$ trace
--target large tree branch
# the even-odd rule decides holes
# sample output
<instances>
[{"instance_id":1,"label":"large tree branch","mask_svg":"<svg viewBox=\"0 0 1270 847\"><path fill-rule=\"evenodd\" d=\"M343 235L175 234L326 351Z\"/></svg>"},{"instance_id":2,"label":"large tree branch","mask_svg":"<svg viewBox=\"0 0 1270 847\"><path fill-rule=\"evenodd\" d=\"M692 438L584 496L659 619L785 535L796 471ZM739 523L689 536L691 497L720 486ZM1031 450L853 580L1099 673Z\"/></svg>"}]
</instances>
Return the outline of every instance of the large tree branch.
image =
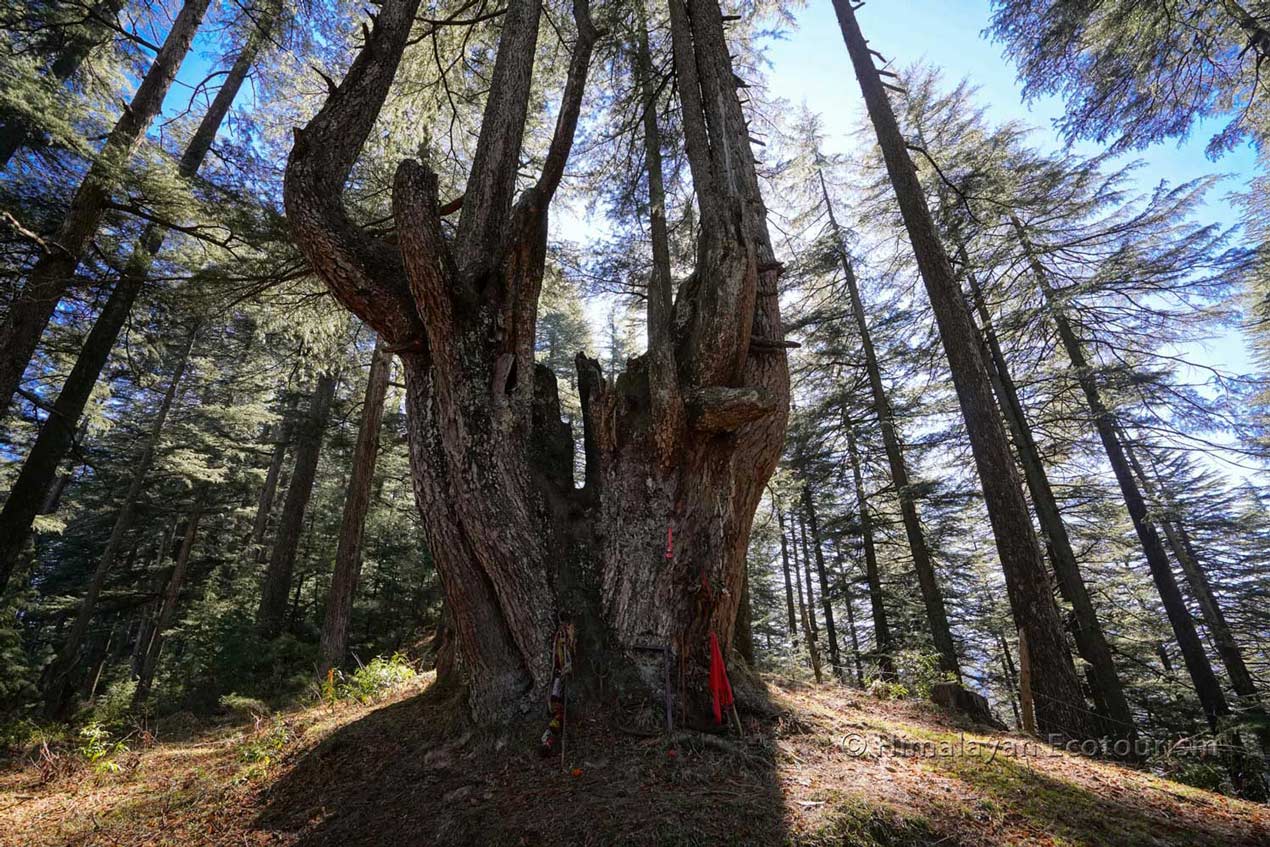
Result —
<instances>
[{"instance_id":1,"label":"large tree branch","mask_svg":"<svg viewBox=\"0 0 1270 847\"><path fill-rule=\"evenodd\" d=\"M510 0L504 19L495 64L472 167L465 192L456 240L458 267L470 280L483 276L497 259L505 242L508 220L513 202L531 85L542 0Z\"/></svg>"},{"instance_id":2,"label":"large tree branch","mask_svg":"<svg viewBox=\"0 0 1270 847\"><path fill-rule=\"evenodd\" d=\"M449 246L441 229L437 198L437 175L413 159L407 159L400 163L395 175L392 196L398 239L411 290L420 313L426 316L427 335L433 356L452 355L456 308L467 311L475 305L468 289L463 286L455 269ZM445 373L453 373L455 369L450 367Z\"/></svg>"},{"instance_id":3,"label":"large tree branch","mask_svg":"<svg viewBox=\"0 0 1270 847\"><path fill-rule=\"evenodd\" d=\"M300 249L339 301L374 328L393 348L421 341L424 330L409 290L400 253L390 245L367 234L350 219L342 200L345 184L386 99L421 0L386 0L361 49L341 84L333 90L318 114L296 135L284 178L284 202L292 232Z\"/></svg>"},{"instance_id":4,"label":"large tree branch","mask_svg":"<svg viewBox=\"0 0 1270 847\"><path fill-rule=\"evenodd\" d=\"M594 45L600 34L592 22L588 0L573 0L573 14L578 34L573 50L561 101L560 110L542 172L536 185L539 203L545 206L549 204L562 178L574 140Z\"/></svg>"}]
</instances>

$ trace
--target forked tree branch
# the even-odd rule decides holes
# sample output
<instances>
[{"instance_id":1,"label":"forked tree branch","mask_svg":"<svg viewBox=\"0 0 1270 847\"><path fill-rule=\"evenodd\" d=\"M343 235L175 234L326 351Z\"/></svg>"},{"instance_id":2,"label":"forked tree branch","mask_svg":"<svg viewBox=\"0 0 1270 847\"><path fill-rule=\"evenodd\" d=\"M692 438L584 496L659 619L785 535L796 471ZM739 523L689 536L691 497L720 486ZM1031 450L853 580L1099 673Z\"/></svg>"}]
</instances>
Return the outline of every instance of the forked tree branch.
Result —
<instances>
[{"instance_id":1,"label":"forked tree branch","mask_svg":"<svg viewBox=\"0 0 1270 847\"><path fill-rule=\"evenodd\" d=\"M346 181L386 100L421 0L385 0L379 15L375 17L364 44L345 77L307 126L296 132L284 179L284 201L291 229L299 247L338 300L376 330L393 347L418 343L423 337L423 326L408 286L400 252L385 242L371 236L350 219L342 198Z\"/></svg>"}]
</instances>

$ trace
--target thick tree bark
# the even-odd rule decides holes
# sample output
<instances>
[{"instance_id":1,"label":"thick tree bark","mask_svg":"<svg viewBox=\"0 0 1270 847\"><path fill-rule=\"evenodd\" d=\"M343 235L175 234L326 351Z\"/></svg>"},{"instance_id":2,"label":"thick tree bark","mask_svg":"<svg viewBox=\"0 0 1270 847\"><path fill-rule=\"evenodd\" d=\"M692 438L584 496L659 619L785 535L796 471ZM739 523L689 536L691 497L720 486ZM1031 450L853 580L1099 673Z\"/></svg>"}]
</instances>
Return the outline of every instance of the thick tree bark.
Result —
<instances>
[{"instance_id":1,"label":"thick tree bark","mask_svg":"<svg viewBox=\"0 0 1270 847\"><path fill-rule=\"evenodd\" d=\"M163 643L164 634L173 624L186 578L190 559L204 507L200 499L195 505L187 520L182 540L172 572L167 581L159 613L149 634L149 638L143 653L133 700L133 708L139 708L148 698Z\"/></svg>"},{"instance_id":2,"label":"thick tree bark","mask_svg":"<svg viewBox=\"0 0 1270 847\"><path fill-rule=\"evenodd\" d=\"M1108 733L1131 740L1136 737L1136 726L1106 638L1078 563L1047 473L977 280L973 273L968 273L973 303L982 323L980 331L985 357L1002 412L1012 434L1024 475L1062 596L1072 607L1074 619L1071 629L1080 655L1090 666L1090 682L1096 699L1109 722Z\"/></svg>"},{"instance_id":3,"label":"thick tree bark","mask_svg":"<svg viewBox=\"0 0 1270 847\"><path fill-rule=\"evenodd\" d=\"M1026 632L1035 678L1037 724L1045 734L1082 738L1089 734L1080 685L1071 666L1062 627L1007 438L995 402L990 381L949 260L937 232L921 185L881 80L848 0L834 0L834 7L879 143L938 327L965 423L994 533L1014 619Z\"/></svg>"},{"instance_id":4,"label":"thick tree bark","mask_svg":"<svg viewBox=\"0 0 1270 847\"><path fill-rule=\"evenodd\" d=\"M815 563L821 592L821 597L831 664L835 677L842 679L844 674L839 648L833 610L829 578L826 570L818 521L814 501L809 484L804 483L802 497L814 552Z\"/></svg>"},{"instance_id":5,"label":"thick tree bark","mask_svg":"<svg viewBox=\"0 0 1270 847\"><path fill-rule=\"evenodd\" d=\"M148 477L167 418L177 396L197 332L197 327L190 331L176 362L166 390L141 452L133 463L129 486L122 499L109 539L99 559L86 593L80 604L74 623L49 671L49 683L45 697L46 715L59 718L67 707L68 681L78 659L102 589L106 579L133 525L137 504Z\"/></svg>"},{"instance_id":6,"label":"thick tree bark","mask_svg":"<svg viewBox=\"0 0 1270 847\"><path fill-rule=\"evenodd\" d=\"M1044 267L1021 222L1015 216L1011 221L1029 264L1034 279L1044 297L1075 376L1084 394L1094 426L1117 481L1156 586L1207 720L1214 729L1219 719L1229 713L1228 704L1196 629L1172 570L1157 530L1150 518L1146 502L1134 476L1123 446L1117 434L1114 415L1103 401L1093 370L1086 358L1083 347L1051 285Z\"/></svg>"},{"instance_id":7,"label":"thick tree bark","mask_svg":"<svg viewBox=\"0 0 1270 847\"><path fill-rule=\"evenodd\" d=\"M74 76L92 51L111 38L111 32L108 25L115 22L123 5L123 0L101 0L89 10L87 18L60 46L53 61L48 66L48 79L59 87ZM0 117L0 171L4 170L15 152L31 143L34 132L29 122L21 115L9 114Z\"/></svg>"},{"instance_id":8,"label":"thick tree bark","mask_svg":"<svg viewBox=\"0 0 1270 847\"><path fill-rule=\"evenodd\" d=\"M861 529L862 544L874 631L875 650L880 679L893 682L897 676L893 658L893 645L884 600L874 538L872 519L864 486L860 458L853 425L849 422L844 423Z\"/></svg>"},{"instance_id":9,"label":"thick tree bark","mask_svg":"<svg viewBox=\"0 0 1270 847\"><path fill-rule=\"evenodd\" d=\"M940 669L960 678L960 668L941 590L917 510L917 505L889 399L886 392L852 262L843 243L822 173L818 172L824 202L835 237L835 241L848 291L852 312L860 338L873 404L873 409L878 421L892 479L901 508L901 514L919 585L933 642L939 657Z\"/></svg>"},{"instance_id":10,"label":"thick tree bark","mask_svg":"<svg viewBox=\"0 0 1270 847\"><path fill-rule=\"evenodd\" d=\"M69 450L92 391L136 299L146 283L154 258L161 248L166 233L162 225L148 224L121 276L93 326L72 369L13 486L0 517L0 592L4 589L18 554L29 535L34 518L49 492L57 470ZM272 17L265 17L249 37L188 144L179 163L178 174L187 180L195 176L272 26Z\"/></svg>"},{"instance_id":11,"label":"thick tree bark","mask_svg":"<svg viewBox=\"0 0 1270 847\"><path fill-rule=\"evenodd\" d=\"M365 523L371 500L373 478L378 456L385 401L393 358L381 340L377 340L371 362L363 403L362 417L352 458L352 468L348 484L335 560L335 567L329 591L321 634L319 661L319 678L324 677L329 669L342 663L346 652L354 596L362 564L362 545Z\"/></svg>"},{"instance_id":12,"label":"thick tree bark","mask_svg":"<svg viewBox=\"0 0 1270 847\"><path fill-rule=\"evenodd\" d=\"M280 634L284 625L296 556L316 475L317 467L337 381L332 373L324 373L318 379L310 400L302 431L297 434L294 464L268 565L264 576L256 619L256 628L263 638L272 639Z\"/></svg>"},{"instance_id":13,"label":"thick tree bark","mask_svg":"<svg viewBox=\"0 0 1270 847\"><path fill-rule=\"evenodd\" d=\"M611 383L594 361L578 356L586 464L584 488L573 487L571 435L560 419L554 373L533 361L537 305L545 261L548 212L571 148L596 33L585 0L575 0L576 39L553 136L538 180L513 203L541 0L511 0L504 17L491 86L454 241L439 226L436 176L414 160L399 165L393 192L396 244L376 238L352 223L341 201L344 183L379 112L408 39L419 0L386 0L360 54L318 115L298 135L287 168L284 197L296 241L337 298L371 325L403 359L414 489L450 615L454 663L474 716L508 718L539 698L552 680L551 637L565 615L580 632L572 691L581 699L597 689L595 670L604 667L610 692L662 690L661 672L648 673L631 653L640 644L670 647L680 658L689 710L704 701L709 632L730 648L753 512L782 449L789 378L783 349L752 344L752 338L781 339L774 262L743 115L737 99L719 9L712 0L671 3L671 28L690 166L702 213L697 269L678 288L667 333L651 325L654 355L637 358ZM685 399L682 420L650 411L668 387ZM674 529L675 557L662 556L668 524ZM652 363L664 355L675 363L667 375Z\"/></svg>"},{"instance_id":14,"label":"thick tree bark","mask_svg":"<svg viewBox=\"0 0 1270 847\"><path fill-rule=\"evenodd\" d=\"M174 22L165 42L78 188L50 248L39 258L0 327L0 416L3 420L41 337L77 269L108 208L111 190L158 112L208 8L210 0L187 0Z\"/></svg>"}]
</instances>

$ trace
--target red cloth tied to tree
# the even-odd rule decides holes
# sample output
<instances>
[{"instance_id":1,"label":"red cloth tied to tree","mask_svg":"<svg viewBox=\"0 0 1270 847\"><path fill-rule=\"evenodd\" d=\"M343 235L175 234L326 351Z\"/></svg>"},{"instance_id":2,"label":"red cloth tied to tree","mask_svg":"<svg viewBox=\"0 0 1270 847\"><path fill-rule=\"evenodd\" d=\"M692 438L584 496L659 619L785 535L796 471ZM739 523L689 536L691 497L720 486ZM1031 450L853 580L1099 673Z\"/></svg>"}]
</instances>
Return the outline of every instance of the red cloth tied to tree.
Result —
<instances>
[{"instance_id":1,"label":"red cloth tied to tree","mask_svg":"<svg viewBox=\"0 0 1270 847\"><path fill-rule=\"evenodd\" d=\"M733 694L727 674L718 640L715 633L711 631L710 636L711 661L709 682L712 695L714 715L717 723L723 723L723 709L733 706L734 701Z\"/></svg>"}]
</instances>

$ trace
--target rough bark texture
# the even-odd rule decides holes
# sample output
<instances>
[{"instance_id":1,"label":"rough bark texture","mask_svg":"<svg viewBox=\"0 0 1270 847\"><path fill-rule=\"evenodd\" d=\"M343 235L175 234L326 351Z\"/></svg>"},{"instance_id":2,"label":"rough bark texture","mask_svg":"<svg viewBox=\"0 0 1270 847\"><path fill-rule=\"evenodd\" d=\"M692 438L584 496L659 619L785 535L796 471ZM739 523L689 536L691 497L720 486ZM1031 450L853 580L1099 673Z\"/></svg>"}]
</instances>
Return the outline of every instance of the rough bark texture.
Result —
<instances>
[{"instance_id":1,"label":"rough bark texture","mask_svg":"<svg viewBox=\"0 0 1270 847\"><path fill-rule=\"evenodd\" d=\"M925 196L891 106L848 0L833 0L837 16L888 171L938 327L965 423L993 530L1014 619L1026 633L1034 672L1037 723L1045 733L1079 738L1089 734L1080 686L1070 663L1066 643L1046 571L983 360L949 260L938 235Z\"/></svg>"},{"instance_id":2,"label":"rough bark texture","mask_svg":"<svg viewBox=\"0 0 1270 847\"><path fill-rule=\"evenodd\" d=\"M1150 518L1146 502L1117 433L1114 415L1104 402L1082 344L1049 282L1045 269L1021 222L1014 218L1012 224L1028 259L1033 276L1044 297L1075 376L1084 394L1094 426L1117 481L1156 586L1207 720L1213 728L1229 708L1172 570L1157 530Z\"/></svg>"},{"instance_id":3,"label":"rough bark texture","mask_svg":"<svg viewBox=\"0 0 1270 847\"><path fill-rule=\"evenodd\" d=\"M537 306L544 266L548 211L572 145L595 33L584 0L574 3L577 37L554 133L538 182L513 199L540 9L539 0L512 0L508 7L456 238L452 242L439 227L436 176L414 160L400 164L392 194L398 243L380 241L351 222L341 202L342 188L386 96L407 40L419 0L387 0L343 82L298 136L287 167L284 196L295 239L337 298L376 329L402 358L416 498L442 583L451 624L454 670L466 686L474 715L506 717L541 694L550 681L552 633L566 614L580 629L574 693L591 692L601 667L619 697L627 682L660 691L661 672L638 664L632 648L641 643L669 647L678 655L686 694L703 693L709 632L730 646L753 511L781 450L789 383L783 352L752 349L751 337L781 338L774 264L744 120L736 94L719 9L712 0L671 3L672 37L690 164L702 211L697 270L679 286L669 322L648 331L675 366L664 373L640 356L610 383L593 360L577 357L586 455L585 487L574 490L569 427L561 421L554 373L533 361ZM657 397L673 391L696 403L707 430L651 412ZM742 393L751 399L745 415L714 415L716 407ZM662 556L668 524L674 529L675 557Z\"/></svg>"},{"instance_id":4,"label":"rough bark texture","mask_svg":"<svg viewBox=\"0 0 1270 847\"><path fill-rule=\"evenodd\" d=\"M317 467L337 381L333 375L327 373L319 377L311 397L303 429L297 436L294 465L268 565L264 577L256 620L257 629L263 638L274 638L281 633L285 619L295 560L316 475Z\"/></svg>"},{"instance_id":5,"label":"rough bark texture","mask_svg":"<svg viewBox=\"0 0 1270 847\"><path fill-rule=\"evenodd\" d=\"M133 524L137 503L146 482L167 418L177 396L196 335L196 330L190 332L176 363L158 411L141 451L133 465L129 486L123 497L107 544L100 557L86 593L80 604L74 623L49 671L49 682L45 697L46 713L49 717L61 717L67 705L68 681L79 657L101 590Z\"/></svg>"},{"instance_id":6,"label":"rough bark texture","mask_svg":"<svg viewBox=\"0 0 1270 847\"><path fill-rule=\"evenodd\" d=\"M200 500L195 506L187 520L181 543L172 572L167 581L160 610L150 631L142 656L133 700L134 708L145 702L148 697L162 647L164 634L173 624L186 578L189 564L204 506Z\"/></svg>"},{"instance_id":7,"label":"rough bark texture","mask_svg":"<svg viewBox=\"0 0 1270 847\"><path fill-rule=\"evenodd\" d=\"M874 538L872 519L864 486L858 448L852 424L846 423L849 460L851 466L861 529L863 551L874 632L876 658L881 679L892 682L897 676L892 655L893 647L883 594Z\"/></svg>"},{"instance_id":8,"label":"rough bark texture","mask_svg":"<svg viewBox=\"0 0 1270 847\"><path fill-rule=\"evenodd\" d=\"M134 303L145 284L154 258L161 248L166 230L153 222L148 225L84 343L80 353L11 490L0 518L0 593L4 589L37 513L49 494L59 466L69 450L87 402ZM200 168L271 27L272 18L264 18L246 42L183 153L178 169L180 177L191 179Z\"/></svg>"},{"instance_id":9,"label":"rough bark texture","mask_svg":"<svg viewBox=\"0 0 1270 847\"><path fill-rule=\"evenodd\" d=\"M940 659L940 669L960 677L960 668L942 594L918 513L916 500L895 423L893 411L885 388L853 266L840 237L840 232L822 175L818 174L830 223L833 228L853 316L859 333L874 410L881 432L893 484L900 503L901 514L933 642Z\"/></svg>"},{"instance_id":10,"label":"rough bark texture","mask_svg":"<svg viewBox=\"0 0 1270 847\"><path fill-rule=\"evenodd\" d=\"M372 486L378 456L385 401L393 357L385 350L383 341L378 339L373 354L363 401L362 415L353 456L336 553L334 570L328 596L320 639L319 676L341 663L347 650L348 634L354 596L362 564L362 546L365 522L371 500Z\"/></svg>"},{"instance_id":11,"label":"rough bark texture","mask_svg":"<svg viewBox=\"0 0 1270 847\"><path fill-rule=\"evenodd\" d=\"M134 97L108 135L104 145L77 190L49 250L36 263L0 327L0 417L7 416L13 396L45 330L107 210L111 190L159 110L208 8L210 0L189 0L183 6L158 54L140 83Z\"/></svg>"},{"instance_id":12,"label":"rough bark texture","mask_svg":"<svg viewBox=\"0 0 1270 847\"><path fill-rule=\"evenodd\" d=\"M980 331L988 367L1003 415L1011 431L1041 530L1063 598L1072 606L1073 618L1071 629L1080 655L1089 665L1089 678L1099 710L1108 720L1107 733L1131 740L1136 737L1136 726L1106 638L1075 556L1059 507L1041 456L975 275L968 276L974 305L982 323Z\"/></svg>"}]
</instances>

